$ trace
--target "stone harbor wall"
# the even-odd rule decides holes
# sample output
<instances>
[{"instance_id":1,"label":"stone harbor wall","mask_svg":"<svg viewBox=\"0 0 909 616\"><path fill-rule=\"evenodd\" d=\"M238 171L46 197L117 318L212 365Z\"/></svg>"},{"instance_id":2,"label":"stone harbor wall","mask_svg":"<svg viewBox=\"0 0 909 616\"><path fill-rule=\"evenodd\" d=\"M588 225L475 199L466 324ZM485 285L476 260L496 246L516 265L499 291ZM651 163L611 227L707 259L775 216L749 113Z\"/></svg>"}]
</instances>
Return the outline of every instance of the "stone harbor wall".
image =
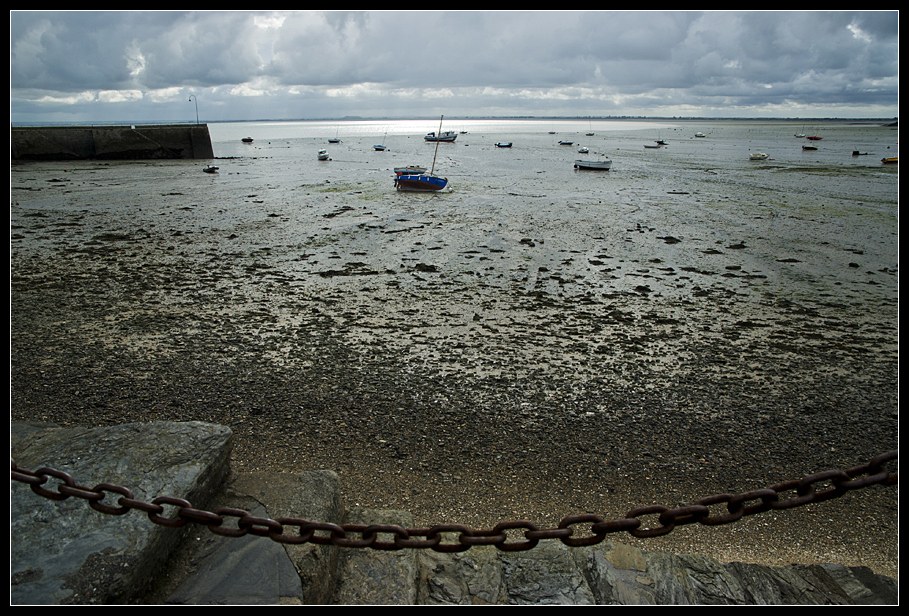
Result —
<instances>
[{"instance_id":1,"label":"stone harbor wall","mask_svg":"<svg viewBox=\"0 0 909 616\"><path fill-rule=\"evenodd\" d=\"M611 540L577 549L549 539L526 551L507 552L488 545L457 553L442 553L428 549L383 550L304 543L280 543L267 538L267 520L289 515L326 524L374 524L413 527L408 512L344 507L337 474L329 470L291 474L259 473L231 475L229 465L233 434L224 426L199 422L157 422L104 427L62 427L15 422L11 424L11 605L44 604L172 604L195 605L250 604L394 604L398 605L503 604L663 604L898 604L898 581L865 568L834 564L773 567L743 563L724 563L700 556L649 552ZM141 503L187 507L179 499L192 503L193 509L231 515L244 510L259 520L252 531L237 537L218 535L200 523L181 524L179 515L143 510ZM76 493L60 500L34 493L25 478L38 476L43 467L63 472L70 478L54 475L37 489L58 497L69 489ZM78 494L78 486L107 491L103 502L93 502ZM176 518L174 527L160 522Z\"/></svg>"},{"instance_id":2,"label":"stone harbor wall","mask_svg":"<svg viewBox=\"0 0 909 616\"><path fill-rule=\"evenodd\" d=\"M214 157L208 126L204 124L189 125L141 125L107 126L25 127L11 128L11 160L83 160L92 159L115 160L174 159L210 159Z\"/></svg>"}]
</instances>

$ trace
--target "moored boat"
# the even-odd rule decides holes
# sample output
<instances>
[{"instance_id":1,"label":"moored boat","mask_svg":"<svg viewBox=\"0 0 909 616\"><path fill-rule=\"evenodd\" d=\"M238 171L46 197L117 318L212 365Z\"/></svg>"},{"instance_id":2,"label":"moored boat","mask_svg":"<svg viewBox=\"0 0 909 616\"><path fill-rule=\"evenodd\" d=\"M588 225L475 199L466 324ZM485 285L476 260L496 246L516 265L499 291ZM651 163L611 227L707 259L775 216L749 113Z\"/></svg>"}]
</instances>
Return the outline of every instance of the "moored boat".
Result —
<instances>
[{"instance_id":1,"label":"moored boat","mask_svg":"<svg viewBox=\"0 0 909 616\"><path fill-rule=\"evenodd\" d=\"M430 132L424 136L424 140L430 142L454 142L459 134L453 131L449 131L441 132L441 131L437 133L435 132Z\"/></svg>"},{"instance_id":2,"label":"moored boat","mask_svg":"<svg viewBox=\"0 0 909 616\"><path fill-rule=\"evenodd\" d=\"M400 167L395 167L394 170L395 175L399 176L402 175L421 174L426 172L428 170L424 167L411 165L410 166Z\"/></svg>"},{"instance_id":3,"label":"moored boat","mask_svg":"<svg viewBox=\"0 0 909 616\"><path fill-rule=\"evenodd\" d=\"M374 150L377 151L386 151L385 140L387 136L387 130L383 136L383 140L381 144L377 144L373 146Z\"/></svg>"},{"instance_id":4,"label":"moored boat","mask_svg":"<svg viewBox=\"0 0 909 616\"><path fill-rule=\"evenodd\" d=\"M398 191L424 192L431 191L438 191L444 189L448 183L448 179L430 174L421 173L419 174L404 174L395 176L394 185Z\"/></svg>"},{"instance_id":5,"label":"moored boat","mask_svg":"<svg viewBox=\"0 0 909 616\"><path fill-rule=\"evenodd\" d=\"M244 143L251 143L253 142L253 138L251 137L245 137L240 140Z\"/></svg>"},{"instance_id":6,"label":"moored boat","mask_svg":"<svg viewBox=\"0 0 909 616\"><path fill-rule=\"evenodd\" d=\"M818 147L813 145L803 145L802 148L803 151L814 151L818 150Z\"/></svg>"},{"instance_id":7,"label":"moored boat","mask_svg":"<svg viewBox=\"0 0 909 616\"><path fill-rule=\"evenodd\" d=\"M597 160L585 160L579 159L574 161L574 168L580 170L603 170L607 171L611 168L612 160L608 158Z\"/></svg>"},{"instance_id":8,"label":"moored boat","mask_svg":"<svg viewBox=\"0 0 909 616\"><path fill-rule=\"evenodd\" d=\"M426 138L432 135L436 144L432 165L428 174L424 170L419 173L396 173L394 185L398 191L411 192L434 192L444 190L448 185L448 179L434 174L439 143L443 141L453 141L457 134L452 131L441 132L444 115L440 117L440 124L438 133L429 133ZM445 135L450 135L451 139L446 139Z\"/></svg>"},{"instance_id":9,"label":"moored boat","mask_svg":"<svg viewBox=\"0 0 909 616\"><path fill-rule=\"evenodd\" d=\"M496 144L495 142L495 147L500 148L511 148L513 144L512 142L497 142Z\"/></svg>"},{"instance_id":10,"label":"moored boat","mask_svg":"<svg viewBox=\"0 0 909 616\"><path fill-rule=\"evenodd\" d=\"M755 152L750 154L750 160L754 161L759 160L765 160L769 158L769 155L763 152Z\"/></svg>"},{"instance_id":11,"label":"moored boat","mask_svg":"<svg viewBox=\"0 0 909 616\"><path fill-rule=\"evenodd\" d=\"M207 166L203 168L203 171L211 174L218 173L220 167L212 165L207 165Z\"/></svg>"},{"instance_id":12,"label":"moored boat","mask_svg":"<svg viewBox=\"0 0 909 616\"><path fill-rule=\"evenodd\" d=\"M326 149L322 149L318 151L317 156L318 160L323 161L331 160L330 159Z\"/></svg>"},{"instance_id":13,"label":"moored boat","mask_svg":"<svg viewBox=\"0 0 909 616\"><path fill-rule=\"evenodd\" d=\"M578 153L580 153L585 154L589 152L589 150L587 147L583 146L582 146L577 149Z\"/></svg>"},{"instance_id":14,"label":"moored boat","mask_svg":"<svg viewBox=\"0 0 909 616\"><path fill-rule=\"evenodd\" d=\"M882 164L898 164L898 156L895 156L891 157L885 157L881 159Z\"/></svg>"}]
</instances>

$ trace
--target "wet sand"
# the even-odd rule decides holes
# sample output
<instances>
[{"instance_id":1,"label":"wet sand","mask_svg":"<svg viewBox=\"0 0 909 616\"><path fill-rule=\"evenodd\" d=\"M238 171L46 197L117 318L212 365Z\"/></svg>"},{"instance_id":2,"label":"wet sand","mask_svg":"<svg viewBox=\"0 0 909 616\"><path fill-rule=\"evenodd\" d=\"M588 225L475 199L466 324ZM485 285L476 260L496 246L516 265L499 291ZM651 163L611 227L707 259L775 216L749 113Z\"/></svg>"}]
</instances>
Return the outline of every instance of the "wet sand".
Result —
<instances>
[{"instance_id":1,"label":"wet sand","mask_svg":"<svg viewBox=\"0 0 909 616\"><path fill-rule=\"evenodd\" d=\"M266 152L219 161L222 173L210 178L197 163L34 163L11 167L11 417L18 419L96 425L155 420L204 420L229 425L235 432L234 470L332 469L339 473L348 505L410 510L420 524L448 522L486 528L502 520L526 519L545 527L568 515L591 512L612 520L638 505L674 506L720 492L744 492L831 468L850 468L898 446L898 275L896 179L876 169L745 168L733 179L705 165L682 166L645 184L641 161L629 160L604 177L527 164L532 154L510 151L514 172L506 183L468 172L482 142L444 154L453 190L441 195L395 194L386 168L358 159L354 149L334 152L333 168L302 167L290 173ZM686 526L656 540L614 536L639 546L754 563L839 562L897 575L897 488L871 487L821 504L754 516L723 527Z\"/></svg>"}]
</instances>

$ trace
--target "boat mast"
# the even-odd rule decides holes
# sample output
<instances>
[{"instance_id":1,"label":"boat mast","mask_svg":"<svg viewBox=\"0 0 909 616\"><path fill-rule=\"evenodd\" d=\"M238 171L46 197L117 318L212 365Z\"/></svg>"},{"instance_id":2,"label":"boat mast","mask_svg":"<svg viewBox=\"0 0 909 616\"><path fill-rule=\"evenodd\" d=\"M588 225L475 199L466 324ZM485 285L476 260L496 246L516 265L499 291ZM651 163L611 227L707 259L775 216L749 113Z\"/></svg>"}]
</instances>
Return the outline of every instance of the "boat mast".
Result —
<instances>
[{"instance_id":1,"label":"boat mast","mask_svg":"<svg viewBox=\"0 0 909 616\"><path fill-rule=\"evenodd\" d=\"M436 144L433 161L430 172L430 176L434 174L434 166L435 166L438 149L441 136L442 121L445 115L440 116L440 125L439 130L436 136Z\"/></svg>"}]
</instances>

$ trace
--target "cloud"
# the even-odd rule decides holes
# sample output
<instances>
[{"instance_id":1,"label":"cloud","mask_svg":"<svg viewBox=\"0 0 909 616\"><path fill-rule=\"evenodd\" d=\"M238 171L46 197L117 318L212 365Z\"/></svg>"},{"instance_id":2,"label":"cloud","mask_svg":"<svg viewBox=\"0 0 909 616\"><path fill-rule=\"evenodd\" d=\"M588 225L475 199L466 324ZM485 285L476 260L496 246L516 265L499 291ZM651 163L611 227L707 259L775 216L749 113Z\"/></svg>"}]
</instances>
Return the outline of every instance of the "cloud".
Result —
<instances>
[{"instance_id":1,"label":"cloud","mask_svg":"<svg viewBox=\"0 0 909 616\"><path fill-rule=\"evenodd\" d=\"M186 100L193 93L206 120L302 117L449 115L671 115L786 114L788 109L820 115L891 117L898 114L898 11L803 11L422 11L416 28L410 11L72 11L11 11L11 99L13 120L32 121L41 116L166 121L187 117Z\"/></svg>"}]
</instances>

